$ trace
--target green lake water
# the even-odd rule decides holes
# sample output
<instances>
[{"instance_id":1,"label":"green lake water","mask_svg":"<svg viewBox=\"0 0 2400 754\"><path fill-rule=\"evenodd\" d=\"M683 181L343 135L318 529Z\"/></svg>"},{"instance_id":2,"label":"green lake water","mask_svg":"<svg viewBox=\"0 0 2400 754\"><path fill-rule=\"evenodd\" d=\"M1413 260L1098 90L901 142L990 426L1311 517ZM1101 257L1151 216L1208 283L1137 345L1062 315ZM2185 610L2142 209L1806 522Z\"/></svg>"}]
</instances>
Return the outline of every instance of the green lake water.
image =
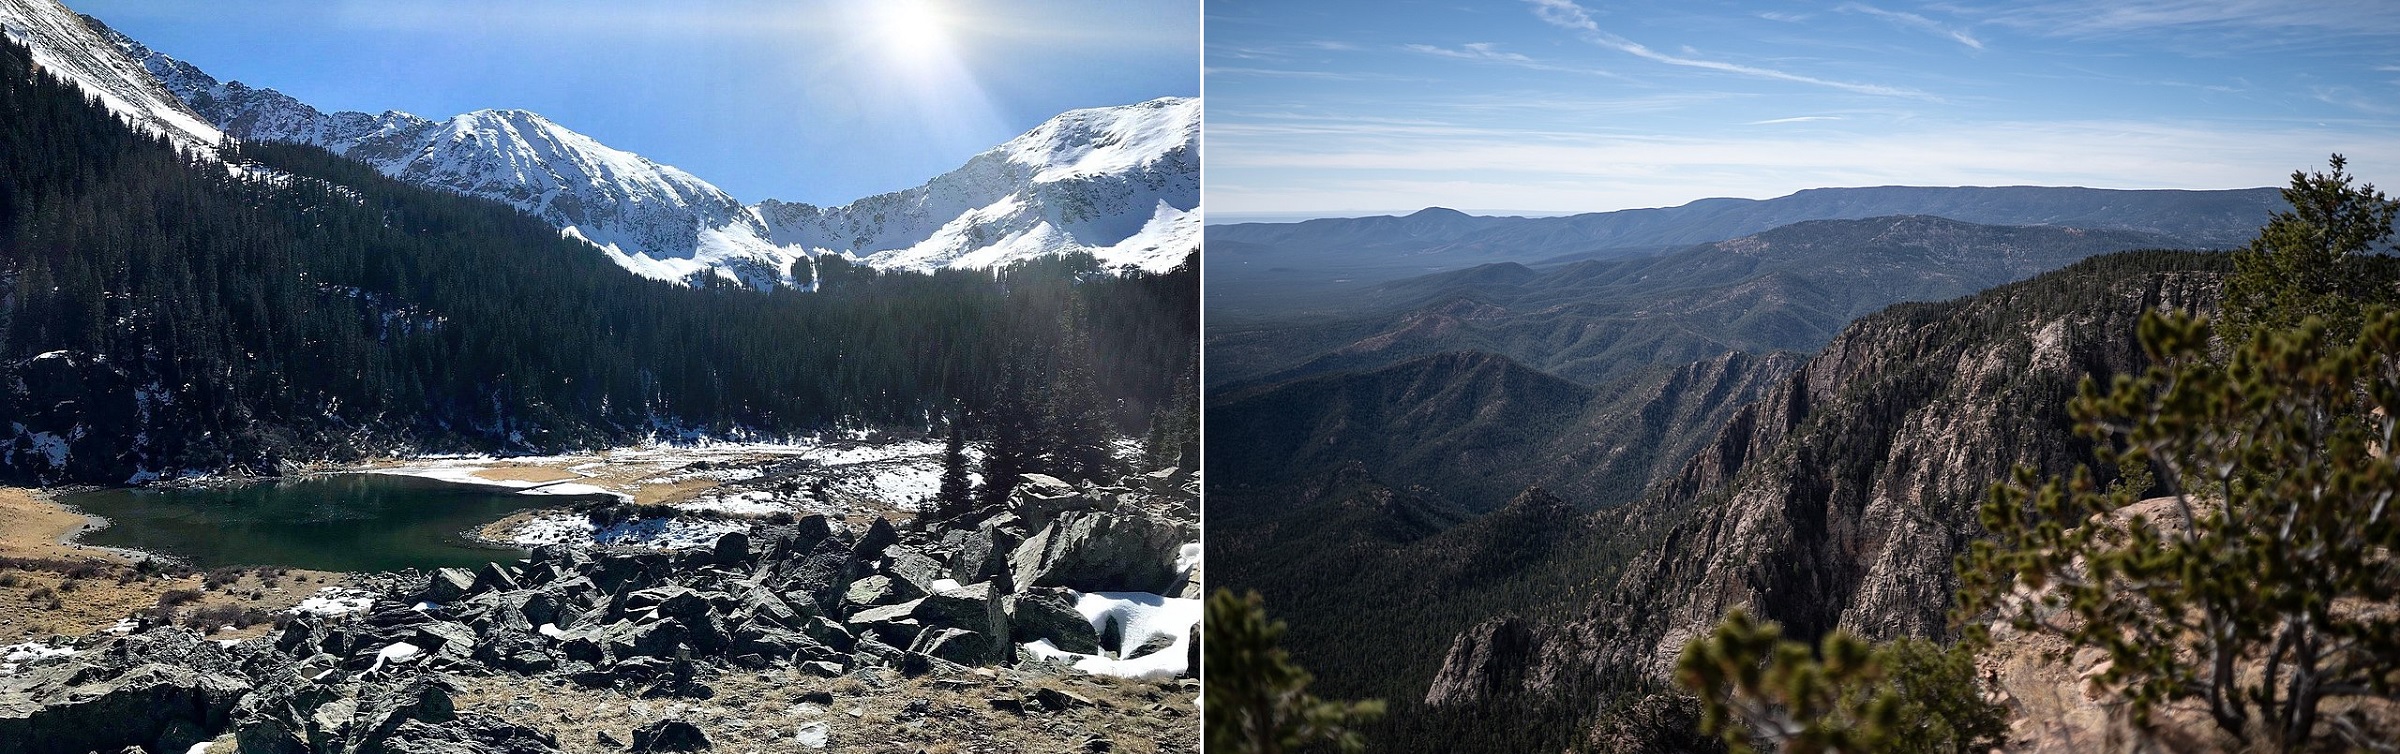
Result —
<instances>
[{"instance_id":1,"label":"green lake water","mask_svg":"<svg viewBox=\"0 0 2400 754\"><path fill-rule=\"evenodd\" d=\"M84 535L80 542L171 554L204 568L233 565L291 567L340 571L374 571L406 568L467 567L522 557L526 551L483 545L464 538L463 532L523 509L578 503L580 498L515 494L508 490L411 477L373 474L338 474L215 489L110 489L65 496L60 501L111 521L109 527Z\"/></svg>"}]
</instances>

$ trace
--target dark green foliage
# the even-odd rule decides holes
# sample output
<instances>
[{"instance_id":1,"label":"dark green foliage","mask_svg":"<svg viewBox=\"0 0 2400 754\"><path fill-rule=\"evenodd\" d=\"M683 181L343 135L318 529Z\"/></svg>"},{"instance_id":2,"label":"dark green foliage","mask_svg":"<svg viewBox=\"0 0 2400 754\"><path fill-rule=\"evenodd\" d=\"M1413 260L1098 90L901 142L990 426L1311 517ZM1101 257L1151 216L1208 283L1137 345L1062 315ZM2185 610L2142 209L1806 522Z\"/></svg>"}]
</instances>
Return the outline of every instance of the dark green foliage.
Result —
<instances>
[{"instance_id":1,"label":"dark green foliage","mask_svg":"<svg viewBox=\"0 0 2400 754\"><path fill-rule=\"evenodd\" d=\"M1996 540L1976 543L1961 559L1960 613L1971 621L1993 615L2023 631L2048 632L2108 653L2110 667L2101 680L2119 687L2140 719L2171 700L2198 700L2225 733L2297 748L2319 735L2319 707L2335 697L2391 696L2400 666L2400 618L2366 606L2400 602L2400 569L2390 553L2400 545L2400 523L2383 512L2400 488L2400 469L2389 460L2400 434L2400 313L2390 310L2390 259L2364 255L2391 234L2400 206L2369 186L2353 187L2337 154L2330 173L2296 172L2285 194L2295 211L2277 214L2237 259L2227 283L2223 325L2181 314L2144 316L2138 335L2154 365L2139 375L2118 375L2105 393L2087 378L2071 405L2078 432L2102 444L2104 462L2118 468L2157 468L2155 482L2098 488L2084 469L2037 484L2033 470L2019 470L2014 484L1995 486L1981 516ZM2330 727L2353 746L2370 736L2345 721ZM2143 502L2153 484L2167 496Z\"/></svg>"},{"instance_id":2,"label":"dark green foliage","mask_svg":"<svg viewBox=\"0 0 2400 754\"><path fill-rule=\"evenodd\" d=\"M2294 329L2311 316L2326 322L2330 337L2343 341L2359 329L2359 303L2373 297L2369 276L2362 274L2362 258L2391 237L2399 204L2370 185L2354 186L2341 154L2329 158L2330 172L2295 171L2282 195L2293 209L2275 214L2252 241L2235 255L2235 273L2226 281L2224 313L2217 333L2228 343L2243 343L2262 333Z\"/></svg>"},{"instance_id":3,"label":"dark green foliage","mask_svg":"<svg viewBox=\"0 0 2400 754\"><path fill-rule=\"evenodd\" d=\"M1110 452L1110 407L1103 402L1097 386L1091 344L1079 334L1086 330L1079 307L1067 306L1058 315L1058 331L1069 334L1054 345L1042 401L1042 411L1036 443L1043 452L1037 470L1071 480L1102 481L1112 479L1115 465Z\"/></svg>"},{"instance_id":4,"label":"dark green foliage","mask_svg":"<svg viewBox=\"0 0 2400 754\"><path fill-rule=\"evenodd\" d=\"M1177 379L1175 389L1168 401L1160 405L1151 422L1151 432L1145 442L1147 469L1175 468L1189 470L1199 468L1201 437L1200 401L1197 391L1197 369L1186 372Z\"/></svg>"},{"instance_id":5,"label":"dark green foliage","mask_svg":"<svg viewBox=\"0 0 2400 754\"><path fill-rule=\"evenodd\" d=\"M136 470L273 470L277 461L425 450L556 451L691 433L784 436L842 425L917 425L944 406L990 413L1004 398L1001 364L1018 349L1050 353L1073 341L1094 376L1086 393L1110 432L1137 432L1197 356L1197 270L1121 278L1097 275L1089 258L1046 260L999 272L883 273L830 256L814 265L821 292L733 290L704 275L693 288L637 278L535 219L498 204L410 186L317 148L259 143L226 150L230 164L262 163L280 174L240 178L129 129L70 87L32 73L23 47L0 49L0 413L26 430L0 423L8 477L118 482ZM69 441L68 467L49 469L25 435L43 432Z\"/></svg>"},{"instance_id":6,"label":"dark green foliage","mask_svg":"<svg viewBox=\"0 0 2400 754\"><path fill-rule=\"evenodd\" d=\"M2135 490L2099 491L2084 471L2038 484L2029 470L2010 485L1996 485L1981 514L1996 540L1977 543L1960 561L1962 614L1995 615L2024 631L2048 632L2107 653L2111 666L2101 680L2119 686L2139 717L2172 700L2199 700L2224 732L2296 748L2318 735L2319 707L2345 696L2390 696L2400 667L2400 615L2363 607L2400 603L2400 522L2386 512L2400 488L2400 471L2389 455L2400 437L2400 312L2369 313L2357 337L2332 342L2321 319L2307 318L2298 330L2260 333L2221 362L2210 359L2206 321L2181 315L2145 317L2140 337L2158 364L2140 376L2121 375L2104 394L2089 380L2072 404L2080 432L2108 443L2118 466L2155 464L2170 497L2141 507Z\"/></svg>"},{"instance_id":7,"label":"dark green foliage","mask_svg":"<svg viewBox=\"0 0 2400 754\"><path fill-rule=\"evenodd\" d=\"M970 513L974 504L965 451L964 411L954 411L948 426L940 486L934 510L934 518L944 520Z\"/></svg>"},{"instance_id":8,"label":"dark green foliage","mask_svg":"<svg viewBox=\"0 0 2400 754\"><path fill-rule=\"evenodd\" d=\"M1945 650L1923 640L1907 639L1873 646L1839 631L1827 633L1816 648L1783 639L1780 625L1755 620L1738 608L1727 615L1709 635L1688 642L1677 664L1677 684L1700 697L1701 730L1718 734L1733 752L1750 752L1757 743L1771 743L1777 751L1798 753L1849 752L1960 754L1987 751L2005 742L2006 711L1986 700L1975 678L1972 649L1962 647Z\"/></svg>"},{"instance_id":9,"label":"dark green foliage","mask_svg":"<svg viewBox=\"0 0 2400 754\"><path fill-rule=\"evenodd\" d=\"M1229 590L1219 589L1208 599L1204 627L1205 709L1207 749L1242 754L1279 754L1321 744L1352 753L1366 750L1366 740L1352 728L1381 716L1385 708L1381 701L1338 702L1321 699L1305 691L1313 678L1277 646L1286 626L1268 619L1256 592L1238 598Z\"/></svg>"},{"instance_id":10,"label":"dark green foliage","mask_svg":"<svg viewBox=\"0 0 2400 754\"><path fill-rule=\"evenodd\" d=\"M1885 673L1885 688L1898 699L1897 721L1890 729L1893 737L1888 751L1898 753L1937 754L1977 754L1995 749L2005 742L2008 732L2008 710L1990 702L1976 672L1974 645L1965 642L1945 648L1929 640L1906 638L1878 645L1875 655Z\"/></svg>"}]
</instances>

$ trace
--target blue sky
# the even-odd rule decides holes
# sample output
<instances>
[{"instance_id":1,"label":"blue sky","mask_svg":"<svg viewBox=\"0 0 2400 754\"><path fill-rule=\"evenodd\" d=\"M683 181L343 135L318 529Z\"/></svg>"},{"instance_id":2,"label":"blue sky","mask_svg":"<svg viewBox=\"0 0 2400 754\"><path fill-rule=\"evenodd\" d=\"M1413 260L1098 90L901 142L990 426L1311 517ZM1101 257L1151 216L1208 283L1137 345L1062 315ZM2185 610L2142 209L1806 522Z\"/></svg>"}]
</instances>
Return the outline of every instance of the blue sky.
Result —
<instances>
[{"instance_id":1,"label":"blue sky","mask_svg":"<svg viewBox=\"0 0 2400 754\"><path fill-rule=\"evenodd\" d=\"M1553 212L1668 206L1713 196L1767 198L1810 187L1880 185L2074 185L2116 188L2225 188L2276 185L2338 151L2349 157L2353 174L2400 191L2400 3L2389 0L2117 0L2113 2L1850 0L1783 2L1532 0L1395 0L1308 2L1210 0L1207 5L1208 203L1216 219L1263 213L1355 214L1426 207Z\"/></svg>"},{"instance_id":2,"label":"blue sky","mask_svg":"<svg viewBox=\"0 0 2400 754\"><path fill-rule=\"evenodd\" d=\"M278 89L325 110L405 111L436 119L481 108L527 108L606 143L691 172L748 202L770 198L830 205L916 185L1064 110L1199 94L1199 0L748 0L210 0L66 0L71 7L223 79ZM915 17L894 10L911 4L929 6Z\"/></svg>"}]
</instances>

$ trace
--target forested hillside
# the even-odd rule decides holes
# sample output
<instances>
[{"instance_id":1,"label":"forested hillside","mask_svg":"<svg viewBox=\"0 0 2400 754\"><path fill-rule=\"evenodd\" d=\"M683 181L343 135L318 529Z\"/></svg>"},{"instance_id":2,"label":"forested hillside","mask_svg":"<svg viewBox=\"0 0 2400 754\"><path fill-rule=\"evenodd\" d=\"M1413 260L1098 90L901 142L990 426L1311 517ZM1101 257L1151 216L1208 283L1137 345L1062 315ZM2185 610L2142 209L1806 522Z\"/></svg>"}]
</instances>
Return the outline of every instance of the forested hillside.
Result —
<instances>
[{"instance_id":1,"label":"forested hillside","mask_svg":"<svg viewBox=\"0 0 2400 754\"><path fill-rule=\"evenodd\" d=\"M969 417L1026 414L1036 424L1063 406L1102 406L1119 431L1141 434L1197 359L1197 277L1192 265L1162 276L1097 276L1088 258L1046 261L995 272L886 273L829 259L816 270L823 293L685 287L634 277L548 225L502 205L408 186L317 148L282 145L223 146L224 165L194 160L157 138L133 131L75 89L38 72L22 46L0 47L0 418L0 476L23 480L112 482L187 471L270 471L281 461L421 450L544 451L625 442L661 434L786 435L853 425L926 426L930 417L962 409ZM1083 369L1096 378L1075 383L1000 379L1004 373L1046 374ZM1061 384L1088 394L1055 395Z\"/></svg>"}]
</instances>

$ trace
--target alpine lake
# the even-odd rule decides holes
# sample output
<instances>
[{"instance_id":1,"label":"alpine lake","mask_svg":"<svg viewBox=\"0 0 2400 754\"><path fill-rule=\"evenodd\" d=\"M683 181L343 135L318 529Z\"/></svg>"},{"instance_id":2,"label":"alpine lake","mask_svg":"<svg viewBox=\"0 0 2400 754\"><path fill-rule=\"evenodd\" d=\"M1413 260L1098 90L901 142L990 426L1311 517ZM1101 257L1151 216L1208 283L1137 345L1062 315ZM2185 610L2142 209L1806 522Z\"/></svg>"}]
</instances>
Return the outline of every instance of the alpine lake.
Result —
<instances>
[{"instance_id":1,"label":"alpine lake","mask_svg":"<svg viewBox=\"0 0 2400 754\"><path fill-rule=\"evenodd\" d=\"M176 557L202 568L226 566L269 566L357 572L479 566L488 561L510 561L528 552L468 539L469 531L521 510L569 505L598 498L517 494L514 490L385 474L343 473L214 488L106 489L61 496L59 501L111 522L106 527L83 534L80 543L133 549Z\"/></svg>"}]
</instances>

